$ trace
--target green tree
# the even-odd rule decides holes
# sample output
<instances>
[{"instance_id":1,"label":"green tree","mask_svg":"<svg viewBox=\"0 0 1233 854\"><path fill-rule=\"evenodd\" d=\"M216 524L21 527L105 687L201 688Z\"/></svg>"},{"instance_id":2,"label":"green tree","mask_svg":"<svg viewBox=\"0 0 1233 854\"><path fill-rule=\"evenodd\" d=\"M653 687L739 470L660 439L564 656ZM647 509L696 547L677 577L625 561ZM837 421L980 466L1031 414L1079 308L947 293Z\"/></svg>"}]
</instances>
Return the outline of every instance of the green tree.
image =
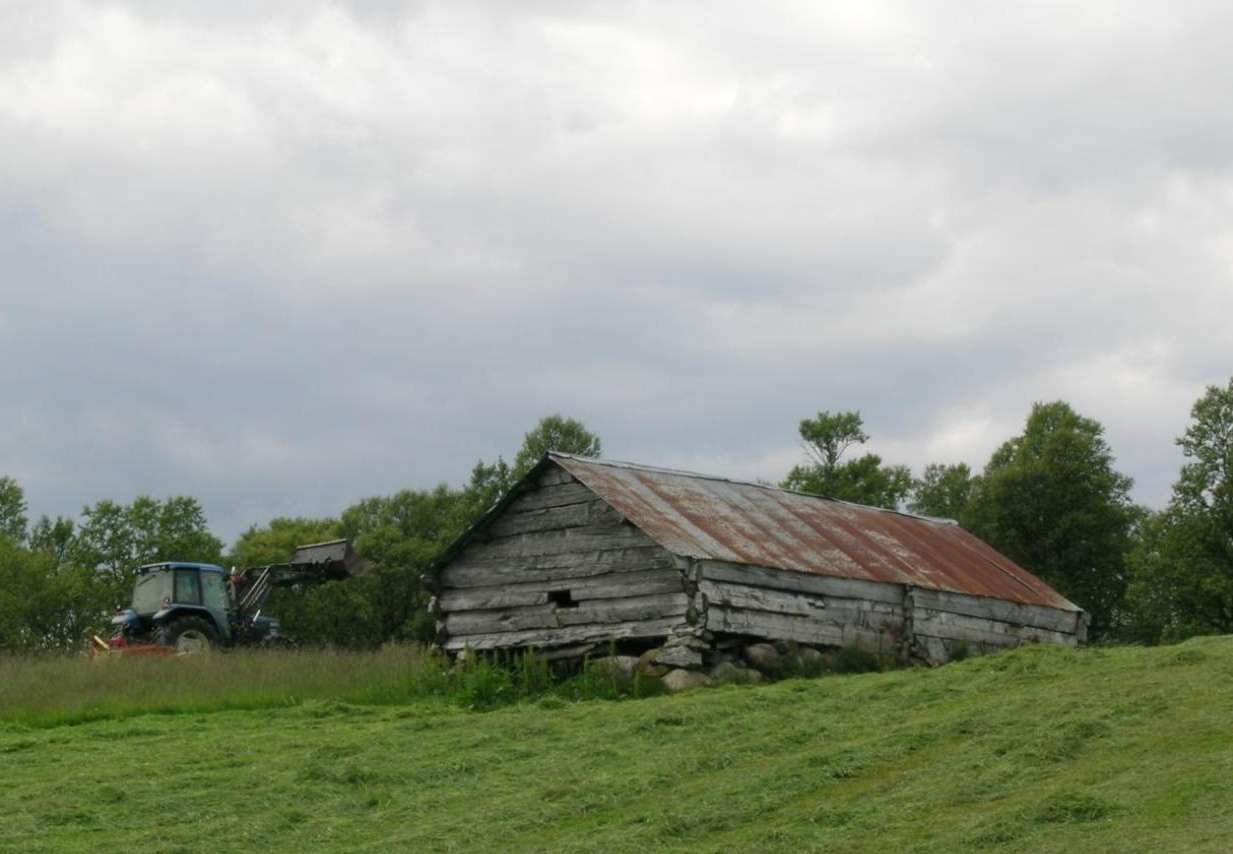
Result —
<instances>
[{"instance_id":1,"label":"green tree","mask_svg":"<svg viewBox=\"0 0 1233 854\"><path fill-rule=\"evenodd\" d=\"M1209 546L1215 559L1226 565L1233 565L1233 378L1226 387L1211 386L1192 408L1191 421L1184 434L1176 441L1188 461L1182 468L1173 492L1173 503L1185 514L1203 518L1208 524Z\"/></svg>"},{"instance_id":2,"label":"green tree","mask_svg":"<svg viewBox=\"0 0 1233 854\"><path fill-rule=\"evenodd\" d=\"M243 568L261 566L290 561L294 556L296 547L339 538L340 524L337 519L326 518L322 519L277 517L261 528L254 524L240 535L227 558L227 564Z\"/></svg>"},{"instance_id":3,"label":"green tree","mask_svg":"<svg viewBox=\"0 0 1233 854\"><path fill-rule=\"evenodd\" d=\"M339 521L328 526L281 524L276 537L261 529L237 543L237 552L262 557L286 554L296 539L311 531L349 538L366 563L362 574L350 579L292 590L279 590L270 598L269 609L280 617L288 635L301 642L367 649L389 640L432 640L436 628L426 609L431 595L422 587L421 578L431 563L498 495L507 469L500 465L477 464L469 489L456 491L443 484L432 490L404 490L394 494L364 499L345 509ZM315 520L282 520L286 523L303 523Z\"/></svg>"},{"instance_id":4,"label":"green tree","mask_svg":"<svg viewBox=\"0 0 1233 854\"><path fill-rule=\"evenodd\" d=\"M20 486L12 477L0 477L0 537L6 538L15 543L22 543L26 539L28 520L26 514L27 508L24 492Z\"/></svg>"},{"instance_id":5,"label":"green tree","mask_svg":"<svg viewBox=\"0 0 1233 854\"><path fill-rule=\"evenodd\" d=\"M802 420L799 426L799 432L809 459L807 464L794 467L780 485L784 488L867 505L895 509L902 503L911 489L912 479L908 467L883 465L881 457L871 453L843 462L842 457L847 450L868 441L859 412L838 412L820 411L815 418Z\"/></svg>"},{"instance_id":6,"label":"green tree","mask_svg":"<svg viewBox=\"0 0 1233 854\"><path fill-rule=\"evenodd\" d=\"M1211 386L1192 408L1190 425L1177 441L1187 461L1182 467L1167 509L1149 519L1131 556L1132 581L1128 597L1132 633L1139 639L1151 641L1179 639L1196 634L1233 632L1233 378L1225 387Z\"/></svg>"},{"instance_id":7,"label":"green tree","mask_svg":"<svg viewBox=\"0 0 1233 854\"><path fill-rule=\"evenodd\" d=\"M67 651L77 648L90 633L103 631L109 614L107 592L97 573L79 566L58 567L51 555L26 549L7 539L0 538L0 649L7 651Z\"/></svg>"},{"instance_id":8,"label":"green tree","mask_svg":"<svg viewBox=\"0 0 1233 854\"><path fill-rule=\"evenodd\" d=\"M512 471L512 479L517 480L527 473L547 451L555 451L589 457L599 457L602 452L602 443L599 437L587 430L582 421L554 414L543 418L524 438L522 446L515 456Z\"/></svg>"},{"instance_id":9,"label":"green tree","mask_svg":"<svg viewBox=\"0 0 1233 854\"><path fill-rule=\"evenodd\" d=\"M187 496L172 496L161 501L142 496L128 507L134 530L137 554L143 562L176 559L215 563L222 562L222 542L210 532L204 511L197 499Z\"/></svg>"},{"instance_id":10,"label":"green tree","mask_svg":"<svg viewBox=\"0 0 1233 854\"><path fill-rule=\"evenodd\" d=\"M210 533L202 508L195 498L184 496L171 497L161 501L142 495L126 506L106 499L83 509L81 525L73 542L70 559L73 563L102 571L118 601L124 601L133 581L136 566L166 560L181 560L214 563L222 562L222 542Z\"/></svg>"},{"instance_id":11,"label":"green tree","mask_svg":"<svg viewBox=\"0 0 1233 854\"><path fill-rule=\"evenodd\" d=\"M278 615L286 634L301 644L330 646L354 649L373 649L389 638L383 632L383 624L373 605L380 599L380 589L370 578L362 578L343 581L330 581L320 585L297 588L284 588L273 591L267 605L268 611Z\"/></svg>"},{"instance_id":12,"label":"green tree","mask_svg":"<svg viewBox=\"0 0 1233 854\"><path fill-rule=\"evenodd\" d=\"M378 624L378 636L383 639L430 639L434 633L427 615L428 594L421 585L421 577L438 554L462 533L472 518L462 512L466 495L441 484L434 490L405 490L388 497L366 499L347 509L341 517L343 534L353 540L358 553L369 562L362 584L371 590L372 613Z\"/></svg>"},{"instance_id":13,"label":"green tree","mask_svg":"<svg viewBox=\"0 0 1233 854\"><path fill-rule=\"evenodd\" d=\"M1209 572L1203 561L1194 526L1176 507L1171 506L1160 512L1148 514L1127 560L1130 577L1120 632L1126 640L1151 643L1180 640L1194 635L1230 631L1233 621L1230 605L1233 600L1233 589L1221 575Z\"/></svg>"},{"instance_id":14,"label":"green tree","mask_svg":"<svg viewBox=\"0 0 1233 854\"><path fill-rule=\"evenodd\" d=\"M75 536L75 526L72 520L58 515L54 520L44 513L31 529L29 535L29 548L33 551L47 555L52 558L56 567L63 566L73 547Z\"/></svg>"},{"instance_id":15,"label":"green tree","mask_svg":"<svg viewBox=\"0 0 1233 854\"><path fill-rule=\"evenodd\" d=\"M452 523L460 532L464 530L493 506L516 481L510 468L501 457L496 462L491 464L480 461L473 467L468 483L459 496L455 508L455 518Z\"/></svg>"},{"instance_id":16,"label":"green tree","mask_svg":"<svg viewBox=\"0 0 1233 854\"><path fill-rule=\"evenodd\" d=\"M1129 498L1132 479L1114 470L1114 457L1104 437L1104 428L1097 421L1078 415L1066 402L1034 403L1022 434L1009 440L996 450L986 467L971 511L972 530L1018 563L1037 574L1089 613L1093 637L1109 631L1127 586L1126 560L1140 512Z\"/></svg>"},{"instance_id":17,"label":"green tree","mask_svg":"<svg viewBox=\"0 0 1233 854\"><path fill-rule=\"evenodd\" d=\"M921 478L914 480L908 506L912 512L930 516L953 519L963 524L967 520L979 481L966 463L951 465L932 463L926 466Z\"/></svg>"},{"instance_id":18,"label":"green tree","mask_svg":"<svg viewBox=\"0 0 1233 854\"><path fill-rule=\"evenodd\" d=\"M79 564L96 568L113 577L120 577L134 565L135 537L130 524L126 507L110 500L102 500L93 505L83 508L83 517L73 549L72 560Z\"/></svg>"}]
</instances>

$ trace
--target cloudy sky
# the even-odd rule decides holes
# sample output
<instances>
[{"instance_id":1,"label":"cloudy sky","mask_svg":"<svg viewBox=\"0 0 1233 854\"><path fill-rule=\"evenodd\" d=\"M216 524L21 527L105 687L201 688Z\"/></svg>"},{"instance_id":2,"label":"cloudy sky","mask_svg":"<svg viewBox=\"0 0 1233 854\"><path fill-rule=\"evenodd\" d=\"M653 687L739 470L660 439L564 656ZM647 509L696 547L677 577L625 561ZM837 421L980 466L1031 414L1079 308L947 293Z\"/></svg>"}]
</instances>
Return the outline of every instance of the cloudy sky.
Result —
<instances>
[{"instance_id":1,"label":"cloudy sky","mask_svg":"<svg viewBox=\"0 0 1233 854\"><path fill-rule=\"evenodd\" d=\"M966 461L976 466L1020 427L1032 401L1062 398L1101 422L1139 501L1162 504L1181 459L1172 443L1202 389L1233 374L1233 7L1223 3L686 3L236 2L0 0L0 469L25 485L33 513L74 513L99 498L195 494L222 537L276 515L334 513L358 497L462 480L476 459L512 454L537 417L560 410L602 435L607 456L776 481L801 457L794 426L819 409L860 409L876 450L892 462Z\"/></svg>"}]
</instances>

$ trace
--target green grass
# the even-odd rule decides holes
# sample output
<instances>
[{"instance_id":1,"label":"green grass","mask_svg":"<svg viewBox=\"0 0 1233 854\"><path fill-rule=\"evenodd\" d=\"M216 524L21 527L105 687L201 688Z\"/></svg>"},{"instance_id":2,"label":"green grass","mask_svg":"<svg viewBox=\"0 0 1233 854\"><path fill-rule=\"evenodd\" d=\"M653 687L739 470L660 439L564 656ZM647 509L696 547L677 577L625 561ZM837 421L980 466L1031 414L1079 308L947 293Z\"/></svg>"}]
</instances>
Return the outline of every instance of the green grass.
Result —
<instances>
[{"instance_id":1,"label":"green grass","mask_svg":"<svg viewBox=\"0 0 1233 854\"><path fill-rule=\"evenodd\" d=\"M590 663L568 681L553 680L547 662L530 652L504 660L478 658L459 668L443 656L414 645L387 646L374 653L330 650L245 650L186 657L117 656L91 660L85 657L0 655L0 721L38 728L77 724L149 714L178 714L294 707L318 699L370 706L440 700L474 711L486 711L523 700L552 696L572 700L648 696L665 692L657 679L627 678Z\"/></svg>"},{"instance_id":2,"label":"green grass","mask_svg":"<svg viewBox=\"0 0 1233 854\"><path fill-rule=\"evenodd\" d=\"M296 705L152 715L133 714L141 695L135 687L116 715L67 727L38 716L0 680L0 851L155 850L673 851L1016 851L1020 852L1229 851L1233 837L1233 638L1210 638L1173 647L1075 650L1035 647L927 670L919 669L707 689L670 697L572 702L558 691L481 714L459 708L448 693L394 705L361 703L361 678L329 696L329 675L304 676ZM333 672L344 676L368 665L357 659ZM140 676L167 675L143 664Z\"/></svg>"},{"instance_id":3,"label":"green grass","mask_svg":"<svg viewBox=\"0 0 1233 854\"><path fill-rule=\"evenodd\" d=\"M147 713L180 713L264 709L298 705L307 700L333 700L370 705L408 702L444 690L444 668L440 659L414 646L388 647L372 654L341 651L238 651L204 656L87 658L0 656L0 720L42 727L125 717Z\"/></svg>"}]
</instances>

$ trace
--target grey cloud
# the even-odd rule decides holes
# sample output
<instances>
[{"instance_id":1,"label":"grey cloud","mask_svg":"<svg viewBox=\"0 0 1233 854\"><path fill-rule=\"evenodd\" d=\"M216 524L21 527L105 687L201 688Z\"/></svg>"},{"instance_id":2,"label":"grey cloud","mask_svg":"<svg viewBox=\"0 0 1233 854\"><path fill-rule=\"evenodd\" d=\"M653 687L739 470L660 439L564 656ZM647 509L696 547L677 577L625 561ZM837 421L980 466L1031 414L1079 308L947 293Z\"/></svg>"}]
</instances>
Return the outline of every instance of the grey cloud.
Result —
<instances>
[{"instance_id":1,"label":"grey cloud","mask_svg":"<svg viewBox=\"0 0 1233 854\"><path fill-rule=\"evenodd\" d=\"M558 409L585 419L615 456L777 480L797 458L795 423L819 408L860 408L887 458L918 465L945 456L978 464L1020 424L1032 400L1064 398L1102 421L1142 501L1163 502L1179 461L1172 443L1196 394L1230 372L1230 142L1224 7L1166 11L1153 4L1105 7L846 4L715 5L703 20L693 5L287 3L240 6L135 2L103 5L66 3L13 4L0 14L0 298L1 471L21 478L36 512L72 513L97 498L184 492L200 496L223 536L281 513L333 513L360 496L463 479L475 459L511 454L536 417Z\"/></svg>"}]
</instances>

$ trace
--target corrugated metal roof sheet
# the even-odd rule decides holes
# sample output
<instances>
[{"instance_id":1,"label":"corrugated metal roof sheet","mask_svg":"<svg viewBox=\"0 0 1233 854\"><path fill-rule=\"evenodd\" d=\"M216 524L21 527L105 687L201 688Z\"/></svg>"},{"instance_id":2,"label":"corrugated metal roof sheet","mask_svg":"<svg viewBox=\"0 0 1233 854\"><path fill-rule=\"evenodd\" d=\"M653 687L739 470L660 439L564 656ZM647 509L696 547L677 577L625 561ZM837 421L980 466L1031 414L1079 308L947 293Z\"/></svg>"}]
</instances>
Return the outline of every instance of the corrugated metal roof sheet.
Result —
<instances>
[{"instance_id":1,"label":"corrugated metal roof sheet","mask_svg":"<svg viewBox=\"0 0 1233 854\"><path fill-rule=\"evenodd\" d=\"M1074 611L1081 610L1036 577L952 521L934 519L783 490L769 486L664 469L550 453L550 457L668 551L684 557L715 560L878 582L904 584Z\"/></svg>"}]
</instances>

